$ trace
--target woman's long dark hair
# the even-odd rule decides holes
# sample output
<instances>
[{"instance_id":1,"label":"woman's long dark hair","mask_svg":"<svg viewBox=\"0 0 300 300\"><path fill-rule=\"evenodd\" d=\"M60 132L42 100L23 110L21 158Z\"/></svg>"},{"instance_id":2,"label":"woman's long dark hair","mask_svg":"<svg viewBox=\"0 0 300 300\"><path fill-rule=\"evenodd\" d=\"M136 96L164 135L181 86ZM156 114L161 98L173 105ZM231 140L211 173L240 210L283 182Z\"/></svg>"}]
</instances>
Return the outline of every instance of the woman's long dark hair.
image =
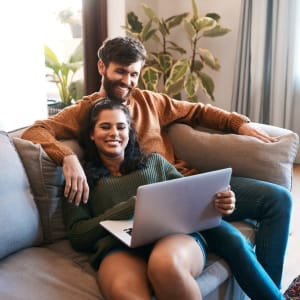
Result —
<instances>
[{"instance_id":1,"label":"woman's long dark hair","mask_svg":"<svg viewBox=\"0 0 300 300\"><path fill-rule=\"evenodd\" d=\"M124 159L120 168L120 172L124 175L136 170L144 168L147 156L141 149L138 142L136 132L132 125L131 117L128 108L119 101L106 98L97 101L92 107L83 125L79 138L79 142L84 152L84 167L89 185L91 189L93 188L99 178L109 175L109 171L104 165L100 157L96 146L94 142L90 137L94 130L95 125L101 112L106 109L112 110L117 109L123 111L127 119L129 130L129 139L128 144L125 149Z\"/></svg>"}]
</instances>

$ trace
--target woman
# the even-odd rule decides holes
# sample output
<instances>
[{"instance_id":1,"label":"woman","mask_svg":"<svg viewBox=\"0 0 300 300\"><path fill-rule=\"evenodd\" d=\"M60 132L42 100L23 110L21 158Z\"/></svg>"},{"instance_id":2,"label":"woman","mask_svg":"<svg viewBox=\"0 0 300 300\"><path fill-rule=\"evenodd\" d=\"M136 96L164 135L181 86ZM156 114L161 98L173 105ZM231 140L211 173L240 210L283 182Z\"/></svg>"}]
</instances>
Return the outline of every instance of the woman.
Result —
<instances>
[{"instance_id":1,"label":"woman","mask_svg":"<svg viewBox=\"0 0 300 300\"><path fill-rule=\"evenodd\" d=\"M123 104L107 99L97 101L91 110L88 121L83 128L80 142L85 152L85 168L91 191L90 197L87 205L76 206L66 201L63 206L64 218L72 246L79 251L91 251L91 263L98 271L98 280L105 299L151 299L152 290L157 299L201 299L201 294L195 279L203 270L205 263L206 244L200 233L194 233L189 235L177 234L163 238L153 244L132 249L125 246L99 225L100 221L107 219L127 219L133 216L136 189L140 185L182 177L180 173L159 154L152 154L146 155L139 147L128 110ZM250 267L249 272L262 273L262 277L267 276L262 268L257 262L253 264L254 253L252 248L237 230L234 237L235 247L232 256L240 254L242 264ZM281 295L270 279L266 282L259 278L252 279L252 273L242 273L245 292L253 296L252 288L258 285L261 290L257 291L261 298L261 291L267 290L274 299L281 299ZM235 204L234 193L229 189L216 195L215 206L218 211L223 214L230 214L234 210ZM226 235L226 228L231 225L223 221L221 225ZM203 232L207 235L213 235L213 229ZM240 260L236 256L232 260Z\"/></svg>"}]
</instances>

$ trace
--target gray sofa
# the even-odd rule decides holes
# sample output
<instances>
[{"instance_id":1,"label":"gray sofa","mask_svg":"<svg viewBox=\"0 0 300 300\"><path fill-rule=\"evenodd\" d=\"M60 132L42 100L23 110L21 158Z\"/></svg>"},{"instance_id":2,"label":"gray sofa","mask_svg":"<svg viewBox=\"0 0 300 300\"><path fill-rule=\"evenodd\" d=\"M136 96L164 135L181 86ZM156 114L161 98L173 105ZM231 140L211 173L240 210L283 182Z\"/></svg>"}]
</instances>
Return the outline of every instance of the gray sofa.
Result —
<instances>
[{"instance_id":1,"label":"gray sofa","mask_svg":"<svg viewBox=\"0 0 300 300\"><path fill-rule=\"evenodd\" d=\"M60 204L63 188L63 179L61 168L54 165L40 146L19 138L21 130L8 133L0 132L0 257L0 299L11 300L33 300L38 299L77 300L101 299L101 294L95 278L95 272L89 264L87 254L74 251L70 246L62 220ZM168 130L178 156L184 158L187 162L203 171L231 166L235 175L253 177L278 183L290 189L292 182L292 165L298 149L298 137L295 133L281 128L257 124L261 128L273 136L280 136L279 143L265 144L253 138L215 132L208 132L202 128L193 129L183 124L174 124ZM197 280L204 299L247 299L230 273L227 264L213 253L209 253L207 265ZM254 240L255 232L254 227L245 222L234 223L249 239ZM63 141L81 156L81 151L76 141Z\"/></svg>"}]
</instances>

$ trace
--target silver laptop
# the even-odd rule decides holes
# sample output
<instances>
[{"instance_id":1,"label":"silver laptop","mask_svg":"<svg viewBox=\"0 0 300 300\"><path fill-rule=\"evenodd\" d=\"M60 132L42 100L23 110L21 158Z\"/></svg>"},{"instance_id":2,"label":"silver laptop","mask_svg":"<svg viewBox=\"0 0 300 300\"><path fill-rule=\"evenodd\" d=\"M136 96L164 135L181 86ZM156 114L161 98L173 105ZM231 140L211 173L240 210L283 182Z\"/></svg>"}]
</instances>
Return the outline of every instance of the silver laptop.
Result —
<instances>
[{"instance_id":1,"label":"silver laptop","mask_svg":"<svg viewBox=\"0 0 300 300\"><path fill-rule=\"evenodd\" d=\"M108 220L99 222L101 225L127 245L132 248L151 243L163 237L171 234L182 233L186 234L214 227L219 225L222 217L214 207L213 200L216 193L227 189L230 181L232 171L231 167L219 170L176 179L141 186L137 189L135 209L133 219L129 220Z\"/></svg>"}]
</instances>

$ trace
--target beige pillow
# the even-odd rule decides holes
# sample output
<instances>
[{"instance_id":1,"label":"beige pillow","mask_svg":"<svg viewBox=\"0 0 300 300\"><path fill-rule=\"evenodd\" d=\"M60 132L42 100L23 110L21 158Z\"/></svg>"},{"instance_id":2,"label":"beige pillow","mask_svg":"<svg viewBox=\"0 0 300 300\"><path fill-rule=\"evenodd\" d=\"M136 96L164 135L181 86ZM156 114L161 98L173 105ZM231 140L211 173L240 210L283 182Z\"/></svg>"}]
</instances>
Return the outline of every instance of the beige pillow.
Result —
<instances>
[{"instance_id":1,"label":"beige pillow","mask_svg":"<svg viewBox=\"0 0 300 300\"><path fill-rule=\"evenodd\" d=\"M40 145L33 143L29 141L14 137L13 141L25 167L26 172L31 186L33 195L38 207L42 223L45 242L49 243L62 238L66 237L66 232L62 217L61 202L63 198L64 180L62 168L57 166L48 156ZM65 143L80 154L80 148L76 142L72 141L66 141Z\"/></svg>"},{"instance_id":2,"label":"beige pillow","mask_svg":"<svg viewBox=\"0 0 300 300\"><path fill-rule=\"evenodd\" d=\"M273 143L265 143L255 138L251 137L234 134L223 134L219 132L213 132L199 128L195 130L189 126L182 124L174 124L169 129L169 135L174 146L175 152L177 157L187 162L190 166L198 169L203 172L227 167L233 167L233 175L238 176L254 178L271 182L278 184L290 189L292 184L292 173L293 163L297 153L299 141L298 135L291 131L274 126L259 124L257 123L253 125L263 130L271 136L278 136L280 141Z\"/></svg>"}]
</instances>

